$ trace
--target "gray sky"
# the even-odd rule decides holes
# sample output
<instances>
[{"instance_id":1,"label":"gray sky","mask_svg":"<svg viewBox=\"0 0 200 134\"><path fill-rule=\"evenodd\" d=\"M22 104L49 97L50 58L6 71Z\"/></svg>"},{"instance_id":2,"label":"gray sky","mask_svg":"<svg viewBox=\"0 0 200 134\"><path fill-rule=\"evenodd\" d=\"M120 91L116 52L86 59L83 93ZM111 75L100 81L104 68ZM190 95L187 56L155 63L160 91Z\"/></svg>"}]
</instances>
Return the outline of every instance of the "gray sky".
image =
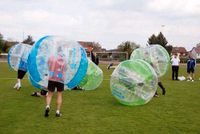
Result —
<instances>
[{"instance_id":1,"label":"gray sky","mask_svg":"<svg viewBox=\"0 0 200 134\"><path fill-rule=\"evenodd\" d=\"M0 31L4 36L5 39L11 39L21 41L23 40L23 32L25 37L29 34L33 36L34 40L37 40L43 36L48 35L60 35L65 36L71 40L95 41L100 43L103 47L108 49L115 48L122 42L127 41L133 41L144 47L148 39L153 34L157 34L162 31L169 43L174 46L184 46L189 50L198 43L200 42L200 0L56 0L2 0L0 3Z\"/></svg>"}]
</instances>

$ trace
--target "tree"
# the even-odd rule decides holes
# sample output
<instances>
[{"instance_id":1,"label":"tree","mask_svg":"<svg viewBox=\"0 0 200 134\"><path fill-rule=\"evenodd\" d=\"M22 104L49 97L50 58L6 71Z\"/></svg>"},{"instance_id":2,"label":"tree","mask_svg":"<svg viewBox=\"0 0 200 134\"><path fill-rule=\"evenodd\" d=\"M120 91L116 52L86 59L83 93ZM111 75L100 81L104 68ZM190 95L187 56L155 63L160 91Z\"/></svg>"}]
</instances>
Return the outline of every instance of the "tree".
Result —
<instances>
[{"instance_id":1,"label":"tree","mask_svg":"<svg viewBox=\"0 0 200 134\"><path fill-rule=\"evenodd\" d=\"M97 42L92 42L93 51L98 52L100 52L102 48L100 44L98 42L96 43Z\"/></svg>"},{"instance_id":2,"label":"tree","mask_svg":"<svg viewBox=\"0 0 200 134\"><path fill-rule=\"evenodd\" d=\"M3 47L4 41L3 40L3 36L0 32L0 53L3 52Z\"/></svg>"},{"instance_id":3,"label":"tree","mask_svg":"<svg viewBox=\"0 0 200 134\"><path fill-rule=\"evenodd\" d=\"M148 44L157 44L158 40L157 42L157 38L154 33L149 39L148 42Z\"/></svg>"},{"instance_id":4,"label":"tree","mask_svg":"<svg viewBox=\"0 0 200 134\"><path fill-rule=\"evenodd\" d=\"M19 42L13 41L4 41L2 50L4 51L2 52L8 53L10 48L14 45L18 43Z\"/></svg>"},{"instance_id":5,"label":"tree","mask_svg":"<svg viewBox=\"0 0 200 134\"><path fill-rule=\"evenodd\" d=\"M172 51L173 47L172 45L167 45L165 48L169 54L170 55Z\"/></svg>"},{"instance_id":6,"label":"tree","mask_svg":"<svg viewBox=\"0 0 200 134\"><path fill-rule=\"evenodd\" d=\"M22 43L33 45L35 42L34 43L33 39L31 35L28 35L27 37Z\"/></svg>"},{"instance_id":7,"label":"tree","mask_svg":"<svg viewBox=\"0 0 200 134\"><path fill-rule=\"evenodd\" d=\"M133 51L134 49L135 51L135 49L140 47L141 46L133 42L127 41L125 42L123 42L116 48L120 51L129 53L128 54L128 58L130 58L130 56Z\"/></svg>"},{"instance_id":8,"label":"tree","mask_svg":"<svg viewBox=\"0 0 200 134\"><path fill-rule=\"evenodd\" d=\"M150 45L158 44L162 46L166 49L169 54L171 54L172 48L172 46L171 45L167 45L168 43L168 42L165 37L162 33L161 31L157 36L154 34L148 39L149 46Z\"/></svg>"},{"instance_id":9,"label":"tree","mask_svg":"<svg viewBox=\"0 0 200 134\"><path fill-rule=\"evenodd\" d=\"M163 32L160 32L157 37L157 39L158 43L156 44L159 44L165 48L165 47L168 43L168 42L162 33Z\"/></svg>"}]
</instances>

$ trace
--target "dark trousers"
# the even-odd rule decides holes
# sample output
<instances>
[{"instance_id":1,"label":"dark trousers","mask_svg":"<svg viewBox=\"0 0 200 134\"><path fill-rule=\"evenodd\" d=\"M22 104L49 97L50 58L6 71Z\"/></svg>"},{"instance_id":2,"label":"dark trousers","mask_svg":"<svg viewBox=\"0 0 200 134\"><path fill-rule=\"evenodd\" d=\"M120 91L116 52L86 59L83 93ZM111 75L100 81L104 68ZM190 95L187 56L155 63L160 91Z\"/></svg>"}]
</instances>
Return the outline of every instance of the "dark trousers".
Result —
<instances>
[{"instance_id":1,"label":"dark trousers","mask_svg":"<svg viewBox=\"0 0 200 134\"><path fill-rule=\"evenodd\" d=\"M177 80L178 80L178 76L179 66L172 66L172 80L176 79Z\"/></svg>"},{"instance_id":2,"label":"dark trousers","mask_svg":"<svg viewBox=\"0 0 200 134\"><path fill-rule=\"evenodd\" d=\"M161 89L162 90L162 94L165 95L166 93L166 91L161 81L160 82L159 80L158 85ZM158 92L156 91L155 95L158 95Z\"/></svg>"}]
</instances>

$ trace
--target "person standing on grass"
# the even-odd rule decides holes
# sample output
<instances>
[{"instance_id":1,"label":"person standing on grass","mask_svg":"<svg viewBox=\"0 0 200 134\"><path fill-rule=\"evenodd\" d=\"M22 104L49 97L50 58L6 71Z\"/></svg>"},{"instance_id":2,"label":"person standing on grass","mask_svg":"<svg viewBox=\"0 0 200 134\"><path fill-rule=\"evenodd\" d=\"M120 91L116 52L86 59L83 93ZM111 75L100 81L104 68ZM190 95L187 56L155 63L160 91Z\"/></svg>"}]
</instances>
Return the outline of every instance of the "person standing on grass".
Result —
<instances>
[{"instance_id":1,"label":"person standing on grass","mask_svg":"<svg viewBox=\"0 0 200 134\"><path fill-rule=\"evenodd\" d=\"M95 62L95 54L93 52L93 48L90 54L91 54L91 60L94 64Z\"/></svg>"},{"instance_id":2,"label":"person standing on grass","mask_svg":"<svg viewBox=\"0 0 200 134\"><path fill-rule=\"evenodd\" d=\"M179 66L180 60L177 56L177 54L175 54L171 60L172 66L172 80L178 80L178 76Z\"/></svg>"},{"instance_id":3,"label":"person standing on grass","mask_svg":"<svg viewBox=\"0 0 200 134\"><path fill-rule=\"evenodd\" d=\"M60 108L61 110L62 100L62 93L64 90L64 84L66 68L66 63L64 59L64 57L62 53L58 53L58 56L55 57L55 56L50 57L48 61L49 72L48 89L48 93L46 99L46 105L45 112L44 116L47 117L49 116L50 106L53 94L55 90L56 89L57 89L57 93L56 106L57 110L56 111L56 117L60 117L61 115ZM62 51L62 48L58 49L60 50L57 52Z\"/></svg>"},{"instance_id":4,"label":"person standing on grass","mask_svg":"<svg viewBox=\"0 0 200 134\"><path fill-rule=\"evenodd\" d=\"M160 88L162 91L162 95L165 95L166 93L165 87L163 85L160 79L158 77L158 83L157 83ZM154 97L159 97L158 94L157 89L154 95ZM155 71L156 66L152 63L149 64L154 68Z\"/></svg>"},{"instance_id":5,"label":"person standing on grass","mask_svg":"<svg viewBox=\"0 0 200 134\"><path fill-rule=\"evenodd\" d=\"M193 83L194 79L194 75L196 63L196 60L193 58L192 58L191 54L189 54L189 58L187 62L187 72L188 74L187 81L190 81L190 79Z\"/></svg>"},{"instance_id":6,"label":"person standing on grass","mask_svg":"<svg viewBox=\"0 0 200 134\"><path fill-rule=\"evenodd\" d=\"M95 58L95 62L94 62L98 67L99 63L99 58L95 52L94 54Z\"/></svg>"}]
</instances>

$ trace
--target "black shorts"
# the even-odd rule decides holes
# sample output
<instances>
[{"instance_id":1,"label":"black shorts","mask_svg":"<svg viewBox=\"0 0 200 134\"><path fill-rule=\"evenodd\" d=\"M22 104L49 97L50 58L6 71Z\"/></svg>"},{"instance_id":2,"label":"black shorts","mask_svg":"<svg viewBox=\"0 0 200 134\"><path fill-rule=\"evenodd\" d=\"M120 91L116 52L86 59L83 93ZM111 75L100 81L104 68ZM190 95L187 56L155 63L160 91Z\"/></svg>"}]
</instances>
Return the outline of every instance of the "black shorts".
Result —
<instances>
[{"instance_id":1,"label":"black shorts","mask_svg":"<svg viewBox=\"0 0 200 134\"><path fill-rule=\"evenodd\" d=\"M188 70L187 68L187 73L194 73L194 68L189 68Z\"/></svg>"},{"instance_id":2,"label":"black shorts","mask_svg":"<svg viewBox=\"0 0 200 134\"><path fill-rule=\"evenodd\" d=\"M53 81L48 81L48 90L52 92L54 92L56 87L57 91L62 92L64 89L64 84L59 82Z\"/></svg>"},{"instance_id":3,"label":"black shorts","mask_svg":"<svg viewBox=\"0 0 200 134\"><path fill-rule=\"evenodd\" d=\"M46 95L48 91L44 90L41 90L40 93L41 95L46 96Z\"/></svg>"},{"instance_id":4,"label":"black shorts","mask_svg":"<svg viewBox=\"0 0 200 134\"><path fill-rule=\"evenodd\" d=\"M18 77L17 75L18 79L23 79L23 78L26 73L26 71L20 70L18 70Z\"/></svg>"}]
</instances>

